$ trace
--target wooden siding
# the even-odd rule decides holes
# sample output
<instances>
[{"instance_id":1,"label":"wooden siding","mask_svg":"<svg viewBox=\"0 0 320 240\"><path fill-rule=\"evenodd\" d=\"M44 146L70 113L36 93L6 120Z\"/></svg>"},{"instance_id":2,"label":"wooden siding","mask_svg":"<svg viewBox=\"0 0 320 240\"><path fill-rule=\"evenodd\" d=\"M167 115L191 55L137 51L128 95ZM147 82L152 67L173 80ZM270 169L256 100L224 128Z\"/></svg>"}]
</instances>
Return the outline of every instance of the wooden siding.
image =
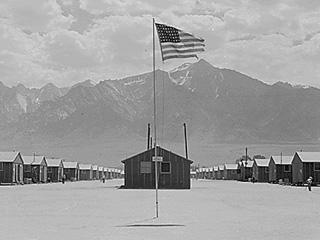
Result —
<instances>
[{"instance_id":1,"label":"wooden siding","mask_svg":"<svg viewBox=\"0 0 320 240\"><path fill-rule=\"evenodd\" d=\"M303 174L302 167L303 169L303 164L301 160L297 154L295 154L292 163L292 181L294 184L298 184L303 183Z\"/></svg>"},{"instance_id":2,"label":"wooden siding","mask_svg":"<svg viewBox=\"0 0 320 240\"><path fill-rule=\"evenodd\" d=\"M0 163L1 164L3 165L2 171L0 171L0 183L4 183L8 184L9 183L13 183L12 179L13 179L12 175L13 173L12 169L13 167L13 163L3 162Z\"/></svg>"},{"instance_id":3,"label":"wooden siding","mask_svg":"<svg viewBox=\"0 0 320 240\"><path fill-rule=\"evenodd\" d=\"M152 162L152 157L154 154L154 149L151 149L128 159L124 160L125 178L125 188L138 188L151 189L155 187L155 162ZM159 188L168 189L166 188L179 189L190 189L190 166L191 162L182 157L178 155L161 148L159 148L158 155L163 157L163 162L169 162L171 169L170 173L160 173L161 163L158 163L159 180ZM140 173L141 162L151 162L151 173Z\"/></svg>"},{"instance_id":4,"label":"wooden siding","mask_svg":"<svg viewBox=\"0 0 320 240\"><path fill-rule=\"evenodd\" d=\"M219 171L214 171L214 179L218 180L219 178Z\"/></svg>"},{"instance_id":5,"label":"wooden siding","mask_svg":"<svg viewBox=\"0 0 320 240\"><path fill-rule=\"evenodd\" d=\"M257 166L256 162L254 162L253 167L252 177L256 180L254 181L261 182L268 182L269 180L269 168L267 167Z\"/></svg>"},{"instance_id":6,"label":"wooden siding","mask_svg":"<svg viewBox=\"0 0 320 240\"><path fill-rule=\"evenodd\" d=\"M79 179L82 180L92 180L92 170L81 170L80 168L79 173Z\"/></svg>"},{"instance_id":7,"label":"wooden siding","mask_svg":"<svg viewBox=\"0 0 320 240\"><path fill-rule=\"evenodd\" d=\"M2 164L2 170L0 170L0 184L14 184L23 183L23 161L19 152L16 157L13 161L14 162L2 162L0 161L1 166Z\"/></svg>"},{"instance_id":8,"label":"wooden siding","mask_svg":"<svg viewBox=\"0 0 320 240\"><path fill-rule=\"evenodd\" d=\"M278 183L281 178L284 182L288 183L292 183L292 165L290 164L276 164L271 156L269 164L269 182L276 183ZM289 171L286 170L290 169L289 170Z\"/></svg>"},{"instance_id":9,"label":"wooden siding","mask_svg":"<svg viewBox=\"0 0 320 240\"><path fill-rule=\"evenodd\" d=\"M93 170L92 173L92 179L95 180L97 179L97 172L99 171Z\"/></svg>"},{"instance_id":10,"label":"wooden siding","mask_svg":"<svg viewBox=\"0 0 320 240\"><path fill-rule=\"evenodd\" d=\"M297 152L294 156L292 163L292 183L296 184L300 184L305 183L307 179L311 176L313 177L313 182L318 184L319 182L320 184L320 171L315 171L314 168L315 163L313 162L302 162L302 161L298 155Z\"/></svg>"},{"instance_id":11,"label":"wooden siding","mask_svg":"<svg viewBox=\"0 0 320 240\"><path fill-rule=\"evenodd\" d=\"M0 184L8 184L23 183L23 165L12 162L1 162L0 164L4 165L3 166L2 171L0 171Z\"/></svg>"},{"instance_id":12,"label":"wooden siding","mask_svg":"<svg viewBox=\"0 0 320 240\"><path fill-rule=\"evenodd\" d=\"M64 168L64 173L66 177L66 180L70 181L74 181L78 180L79 170L76 168Z\"/></svg>"},{"instance_id":13,"label":"wooden siding","mask_svg":"<svg viewBox=\"0 0 320 240\"><path fill-rule=\"evenodd\" d=\"M269 182L273 183L277 183L279 179L277 179L277 167L272 157L270 158L269 167Z\"/></svg>"},{"instance_id":14,"label":"wooden siding","mask_svg":"<svg viewBox=\"0 0 320 240\"><path fill-rule=\"evenodd\" d=\"M47 182L47 167L42 165L31 165L27 164L29 165L24 165L24 171L23 176L25 183L26 181L26 179L31 179L33 183L43 183Z\"/></svg>"},{"instance_id":15,"label":"wooden siding","mask_svg":"<svg viewBox=\"0 0 320 240\"><path fill-rule=\"evenodd\" d=\"M47 182L47 167L43 165L33 165L27 164L29 165L24 165L24 169L23 174L24 181L25 183L27 179L31 179L33 183L43 183Z\"/></svg>"},{"instance_id":16,"label":"wooden siding","mask_svg":"<svg viewBox=\"0 0 320 240\"><path fill-rule=\"evenodd\" d=\"M239 176L238 178L238 171L235 169L225 169L224 172L224 179L227 180L238 180Z\"/></svg>"},{"instance_id":17,"label":"wooden siding","mask_svg":"<svg viewBox=\"0 0 320 240\"><path fill-rule=\"evenodd\" d=\"M46 168L48 169L47 173L48 181L51 182L58 182L62 180L63 172L63 168L61 167L50 167Z\"/></svg>"},{"instance_id":18,"label":"wooden siding","mask_svg":"<svg viewBox=\"0 0 320 240\"><path fill-rule=\"evenodd\" d=\"M242 165L241 164L240 171L240 177L239 177L241 181L248 181L249 178L252 178L253 170L253 168L251 167L246 167Z\"/></svg>"}]
</instances>

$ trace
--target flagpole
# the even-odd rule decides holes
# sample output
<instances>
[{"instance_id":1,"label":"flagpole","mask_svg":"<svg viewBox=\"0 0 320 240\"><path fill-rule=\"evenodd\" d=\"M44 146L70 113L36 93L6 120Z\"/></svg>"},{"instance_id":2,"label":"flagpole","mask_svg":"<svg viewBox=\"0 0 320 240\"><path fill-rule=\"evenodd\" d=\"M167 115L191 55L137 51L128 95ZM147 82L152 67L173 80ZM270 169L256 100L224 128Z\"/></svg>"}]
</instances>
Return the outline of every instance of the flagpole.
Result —
<instances>
[{"instance_id":1,"label":"flagpole","mask_svg":"<svg viewBox=\"0 0 320 240\"><path fill-rule=\"evenodd\" d=\"M155 64L155 20L153 17L153 82L154 100L154 117L154 138L155 156L155 186L156 194L155 198L156 208L156 217L157 219L159 215L158 212L158 172L158 168L157 149L157 143L156 124L156 83Z\"/></svg>"}]
</instances>

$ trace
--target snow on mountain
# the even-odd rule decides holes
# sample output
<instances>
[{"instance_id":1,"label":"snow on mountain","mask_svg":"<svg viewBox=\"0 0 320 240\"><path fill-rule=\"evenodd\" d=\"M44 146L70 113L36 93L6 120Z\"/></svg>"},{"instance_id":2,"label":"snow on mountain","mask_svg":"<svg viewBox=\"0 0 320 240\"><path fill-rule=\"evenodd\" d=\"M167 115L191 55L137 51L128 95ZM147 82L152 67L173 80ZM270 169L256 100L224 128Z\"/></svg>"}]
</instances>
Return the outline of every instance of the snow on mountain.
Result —
<instances>
[{"instance_id":1,"label":"snow on mountain","mask_svg":"<svg viewBox=\"0 0 320 240\"><path fill-rule=\"evenodd\" d=\"M320 138L320 110L318 106L320 99L320 90L315 88L296 88L287 83L278 83L269 85L233 70L216 68L203 60L193 64L184 64L168 72L156 70L156 87L157 111L159 126L159 132L169 141L181 141L183 137L180 129L183 122L187 122L189 128L188 132L190 136L213 141L294 141L312 141ZM144 138L146 124L153 121L153 73L145 73L117 80L106 80L95 84L88 80L66 89L58 88L52 84L48 84L40 89L28 89L22 86L10 88L0 84L0 118L3 132L4 127L8 137L19 132L30 132L38 136L65 138L70 139L102 136L107 139L112 138L121 133L128 134L136 134Z\"/></svg>"},{"instance_id":2,"label":"snow on mountain","mask_svg":"<svg viewBox=\"0 0 320 240\"><path fill-rule=\"evenodd\" d=\"M16 97L17 97L17 100L20 105L20 107L25 111L23 112L27 112L27 101L25 97L18 93Z\"/></svg>"}]
</instances>

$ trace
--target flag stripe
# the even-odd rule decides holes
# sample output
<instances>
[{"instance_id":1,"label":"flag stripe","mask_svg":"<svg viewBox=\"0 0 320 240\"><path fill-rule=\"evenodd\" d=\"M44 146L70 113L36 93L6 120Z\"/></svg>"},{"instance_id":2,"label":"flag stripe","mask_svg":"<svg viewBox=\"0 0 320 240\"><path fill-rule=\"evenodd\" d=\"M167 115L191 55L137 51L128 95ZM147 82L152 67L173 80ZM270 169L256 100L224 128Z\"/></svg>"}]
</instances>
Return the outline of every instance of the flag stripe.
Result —
<instances>
[{"instance_id":1,"label":"flag stripe","mask_svg":"<svg viewBox=\"0 0 320 240\"><path fill-rule=\"evenodd\" d=\"M204 42L204 40L200 39L193 39L189 38L191 39L185 39L183 38L179 41L184 42Z\"/></svg>"},{"instance_id":2,"label":"flag stripe","mask_svg":"<svg viewBox=\"0 0 320 240\"><path fill-rule=\"evenodd\" d=\"M187 58L196 57L197 59L197 55L195 54L192 54L188 55L173 55L165 56L163 57L163 61L166 60L174 58Z\"/></svg>"},{"instance_id":3,"label":"flag stripe","mask_svg":"<svg viewBox=\"0 0 320 240\"><path fill-rule=\"evenodd\" d=\"M181 48L196 47L203 47L206 45L202 43L181 44L179 44L175 43L177 44L171 43L164 43L166 44L162 44L162 46L163 50L164 50L168 48L175 48L179 49Z\"/></svg>"},{"instance_id":4,"label":"flag stripe","mask_svg":"<svg viewBox=\"0 0 320 240\"><path fill-rule=\"evenodd\" d=\"M202 48L192 48L190 49L183 49L185 50L177 49L172 49L163 51L163 54L176 53L183 53L198 52L202 52L205 50Z\"/></svg>"},{"instance_id":5,"label":"flag stripe","mask_svg":"<svg viewBox=\"0 0 320 240\"><path fill-rule=\"evenodd\" d=\"M197 53L192 52L188 52L186 53L171 53L164 55L167 56L179 55L183 56L195 54Z\"/></svg>"},{"instance_id":6,"label":"flag stripe","mask_svg":"<svg viewBox=\"0 0 320 240\"><path fill-rule=\"evenodd\" d=\"M180 38L192 38L202 40L204 41L204 39L197 37L196 37L191 34L180 31L179 34Z\"/></svg>"}]
</instances>

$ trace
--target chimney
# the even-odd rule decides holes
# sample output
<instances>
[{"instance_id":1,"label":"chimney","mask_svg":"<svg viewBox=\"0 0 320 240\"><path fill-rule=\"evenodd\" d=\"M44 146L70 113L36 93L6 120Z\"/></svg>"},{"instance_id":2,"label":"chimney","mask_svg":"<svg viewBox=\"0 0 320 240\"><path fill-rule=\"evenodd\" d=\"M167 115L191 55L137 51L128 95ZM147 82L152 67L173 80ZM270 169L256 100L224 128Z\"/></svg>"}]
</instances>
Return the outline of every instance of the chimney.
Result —
<instances>
[{"instance_id":1,"label":"chimney","mask_svg":"<svg viewBox=\"0 0 320 240\"><path fill-rule=\"evenodd\" d=\"M184 131L185 145L186 158L188 161L188 153L187 138L187 134L186 123L183 124L184 128Z\"/></svg>"}]
</instances>

